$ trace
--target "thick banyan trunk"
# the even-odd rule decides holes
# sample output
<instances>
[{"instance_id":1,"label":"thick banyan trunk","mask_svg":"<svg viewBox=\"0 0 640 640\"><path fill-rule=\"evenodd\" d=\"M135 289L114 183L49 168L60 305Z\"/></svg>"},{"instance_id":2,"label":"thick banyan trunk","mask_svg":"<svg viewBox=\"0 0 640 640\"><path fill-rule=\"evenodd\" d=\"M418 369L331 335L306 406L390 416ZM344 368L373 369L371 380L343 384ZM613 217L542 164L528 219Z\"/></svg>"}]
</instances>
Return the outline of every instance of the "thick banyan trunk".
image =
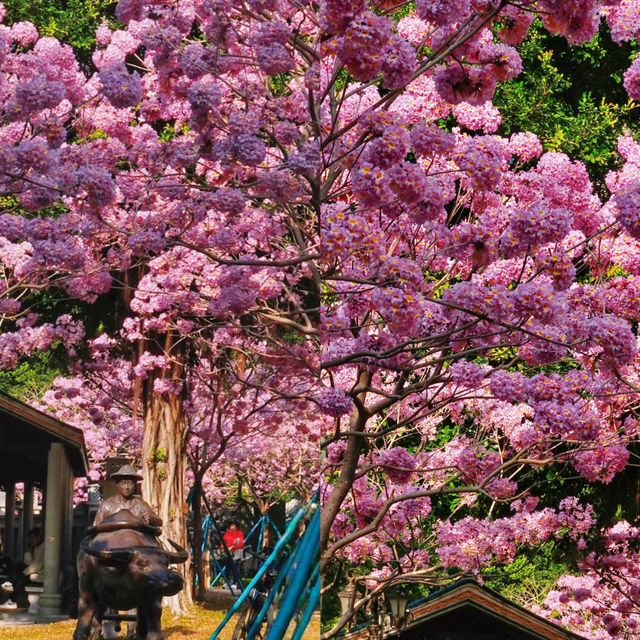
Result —
<instances>
[{"instance_id":1,"label":"thick banyan trunk","mask_svg":"<svg viewBox=\"0 0 640 640\"><path fill-rule=\"evenodd\" d=\"M184 454L187 430L182 397L178 395L160 394L152 391L153 380L148 379L150 391L146 393L143 410L144 432L142 449L143 499L148 502L163 521L163 534L186 549L190 548L187 538L186 515L187 509L186 502L185 483L186 463ZM189 561L186 563L174 566L182 575L185 581L185 588L176 595L164 600L164 604L170 606L174 613L184 613L192 603L190 586L191 582Z\"/></svg>"}]
</instances>

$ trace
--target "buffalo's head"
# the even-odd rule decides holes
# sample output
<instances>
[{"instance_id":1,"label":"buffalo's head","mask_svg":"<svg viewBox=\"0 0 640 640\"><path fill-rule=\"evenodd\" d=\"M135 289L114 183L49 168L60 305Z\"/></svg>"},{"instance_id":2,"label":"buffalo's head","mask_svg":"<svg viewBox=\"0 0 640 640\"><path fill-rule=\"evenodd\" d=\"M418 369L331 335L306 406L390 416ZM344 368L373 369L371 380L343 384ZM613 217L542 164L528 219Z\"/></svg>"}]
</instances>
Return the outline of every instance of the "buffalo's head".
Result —
<instances>
[{"instance_id":1,"label":"buffalo's head","mask_svg":"<svg viewBox=\"0 0 640 640\"><path fill-rule=\"evenodd\" d=\"M178 572L169 568L169 564L185 562L189 556L188 552L173 541L169 540L174 550L169 550L159 546L137 546L114 548L104 548L100 545L94 546L89 539L85 539L81 546L84 552L98 560L99 564L115 567L119 567L132 577L134 582L144 586L145 590L160 595L168 596L178 593L184 585L184 580Z\"/></svg>"}]
</instances>

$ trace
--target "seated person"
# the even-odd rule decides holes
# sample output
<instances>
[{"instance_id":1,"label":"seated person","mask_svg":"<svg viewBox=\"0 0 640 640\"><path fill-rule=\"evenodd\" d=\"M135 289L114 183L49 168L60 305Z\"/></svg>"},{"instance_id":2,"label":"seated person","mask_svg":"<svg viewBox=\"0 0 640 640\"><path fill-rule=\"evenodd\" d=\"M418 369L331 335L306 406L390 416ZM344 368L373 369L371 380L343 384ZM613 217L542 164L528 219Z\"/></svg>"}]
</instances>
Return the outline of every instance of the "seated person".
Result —
<instances>
[{"instance_id":1,"label":"seated person","mask_svg":"<svg viewBox=\"0 0 640 640\"><path fill-rule=\"evenodd\" d=\"M27 565L23 570L23 575L27 576L30 582L35 583L43 583L44 579L44 546L40 531L37 527L29 530L27 541L27 549L24 555L24 560Z\"/></svg>"},{"instance_id":2,"label":"seated person","mask_svg":"<svg viewBox=\"0 0 640 640\"><path fill-rule=\"evenodd\" d=\"M0 578L3 582L5 578L11 576L13 571L13 561L9 556L4 556L0 558Z\"/></svg>"},{"instance_id":3,"label":"seated person","mask_svg":"<svg viewBox=\"0 0 640 640\"><path fill-rule=\"evenodd\" d=\"M234 556L239 555L233 552L241 551L244 546L244 533L239 529L236 521L231 521L228 528L223 535L223 537L226 547L231 551Z\"/></svg>"},{"instance_id":4,"label":"seated person","mask_svg":"<svg viewBox=\"0 0 640 640\"><path fill-rule=\"evenodd\" d=\"M94 520L93 525L99 525L107 518L121 510L126 509L133 515L147 524L154 526L162 526L162 519L158 517L147 503L135 495L137 483L142 479L131 465L125 465L117 471L111 474L111 478L116 484L119 493L101 503Z\"/></svg>"},{"instance_id":5,"label":"seated person","mask_svg":"<svg viewBox=\"0 0 640 640\"><path fill-rule=\"evenodd\" d=\"M26 591L26 586L34 584L40 586L44 580L44 547L39 528L33 528L28 532L27 547L24 556L24 563L16 563L9 579L1 585L0 602L0 608L7 609L28 608L29 603Z\"/></svg>"}]
</instances>

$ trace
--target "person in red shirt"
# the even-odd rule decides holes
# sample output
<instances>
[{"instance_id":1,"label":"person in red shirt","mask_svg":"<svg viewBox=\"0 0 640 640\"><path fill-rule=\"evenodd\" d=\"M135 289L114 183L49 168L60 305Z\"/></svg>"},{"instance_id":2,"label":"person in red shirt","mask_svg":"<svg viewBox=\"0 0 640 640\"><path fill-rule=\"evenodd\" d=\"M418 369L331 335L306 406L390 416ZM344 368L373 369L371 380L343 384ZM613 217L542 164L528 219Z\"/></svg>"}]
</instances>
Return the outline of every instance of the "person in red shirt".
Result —
<instances>
[{"instance_id":1,"label":"person in red shirt","mask_svg":"<svg viewBox=\"0 0 640 640\"><path fill-rule=\"evenodd\" d=\"M232 585L232 590L237 589L238 593L242 592L243 587L242 583L237 580L238 573L237 564L242 558L244 543L244 534L238 527L237 522L232 521L223 535L224 544L227 548L230 555L226 556L225 561L227 572L227 579L230 585Z\"/></svg>"},{"instance_id":2,"label":"person in red shirt","mask_svg":"<svg viewBox=\"0 0 640 640\"><path fill-rule=\"evenodd\" d=\"M224 543L231 552L242 550L244 546L244 534L238 527L236 522L232 521L223 535Z\"/></svg>"}]
</instances>

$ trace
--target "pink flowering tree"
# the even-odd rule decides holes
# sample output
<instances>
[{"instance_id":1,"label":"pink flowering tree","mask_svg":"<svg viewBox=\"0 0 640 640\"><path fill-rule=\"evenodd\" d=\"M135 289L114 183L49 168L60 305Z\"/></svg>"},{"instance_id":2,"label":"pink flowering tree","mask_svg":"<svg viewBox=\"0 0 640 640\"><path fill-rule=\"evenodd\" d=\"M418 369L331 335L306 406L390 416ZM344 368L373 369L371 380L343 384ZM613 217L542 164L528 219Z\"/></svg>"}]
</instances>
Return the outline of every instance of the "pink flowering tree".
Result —
<instances>
[{"instance_id":1,"label":"pink flowering tree","mask_svg":"<svg viewBox=\"0 0 640 640\"><path fill-rule=\"evenodd\" d=\"M214 497L215 503L233 504L239 496L252 507L255 514L265 516L278 504L283 505L291 499L297 500L302 507L308 503L317 487L321 468L321 461L318 455L319 445L319 435L326 427L326 417L312 409L305 412L297 411L265 433L257 434L249 439L236 438L226 450L218 465L212 466L207 479L212 487L227 487L226 493L219 493ZM268 527L263 540L265 546L276 544ZM301 431L307 433L307 437L301 436ZM303 422L305 426L299 426L298 422Z\"/></svg>"},{"instance_id":2,"label":"pink flowering tree","mask_svg":"<svg viewBox=\"0 0 640 640\"><path fill-rule=\"evenodd\" d=\"M0 241L2 248L0 366L8 368L47 349L66 350L72 369L91 389L77 391L78 382L59 382L49 398L53 410L72 411L65 403L75 393L94 393L101 404L87 408L88 443L96 455L125 446L141 453L144 497L163 518L167 535L184 544L186 532L184 514L187 442L216 432L191 458L196 478L214 461L230 436L251 433L255 407L309 401L318 372L313 317L318 313L318 273L313 261L318 249L318 218L311 203L311 180L319 171L309 138L306 104L301 98L308 52L305 38L293 34L298 22L313 30L295 3L286 6L278 20L264 13L260 2L243 5L221 2L149 3L122 1L115 14L127 28L113 32L104 24L98 30L93 72L87 75L80 68L70 47L44 37L31 25L0 26L0 59L2 71L0 146ZM227 398L253 398L228 416ZM71 313L55 314L69 299L77 303ZM287 73L276 82L268 76Z\"/></svg>"},{"instance_id":3,"label":"pink flowering tree","mask_svg":"<svg viewBox=\"0 0 640 640\"><path fill-rule=\"evenodd\" d=\"M625 167L606 179L612 197L604 203L595 193L584 165L561 153L544 153L536 136L522 131L507 139L496 135L501 116L490 102L495 85L522 72L515 47L525 36L534 16L528 3L473 2L445 3L425 0L399 21L354 1L349 15L329 1L323 5L324 28L332 47L331 72L320 76L321 92L333 100L332 127L321 141L328 158L327 199L322 203L321 262L326 290L321 323L325 377L318 404L335 422L325 437L326 451L322 535L324 568L354 564L367 588L325 636L332 637L379 593L395 584L417 582L440 586L461 575L477 575L492 565L510 563L522 547L562 538L582 541L597 520L592 508L570 495L551 503L537 485L546 470L605 484L625 467L639 430L634 408L638 392L636 255L638 248L636 144L629 136L618 141ZM592 39L604 15L616 41L632 38L639 29L632 4L600 2L536 3L545 28L577 44ZM633 64L624 77L630 96L637 90ZM389 67L399 58L406 77ZM456 124L444 129L442 119Z\"/></svg>"},{"instance_id":4,"label":"pink flowering tree","mask_svg":"<svg viewBox=\"0 0 640 640\"><path fill-rule=\"evenodd\" d=\"M293 491L305 498L318 482L318 440L322 429L317 422L325 419L305 397L314 393L315 378L301 377L296 357L286 366L282 351L261 354L261 366L248 367L245 357L202 359L189 372L186 386L190 393L185 399L186 439L182 449L186 462L186 480L190 489L194 536L191 542L195 574L200 576L199 585L203 585L201 547L203 496L213 505L225 501L238 477L262 505ZM132 363L108 354L108 343L102 338L90 343L93 350L99 350L102 357L113 361L109 377L87 365L76 378L57 378L38 404L39 408L54 412L57 417L82 429L92 463L90 478L95 481L104 477L104 463L109 456L126 454L136 459L142 456L144 426L141 417L136 418L136 399L131 387ZM155 463L162 470L166 461L163 452L157 452ZM86 487L86 481L80 481L76 489L80 499ZM275 451L278 463L274 464Z\"/></svg>"},{"instance_id":5,"label":"pink flowering tree","mask_svg":"<svg viewBox=\"0 0 640 640\"><path fill-rule=\"evenodd\" d=\"M246 486L281 496L297 482L299 489L317 484L319 457L319 428L313 428L320 418L308 398L315 392L316 378L300 371L300 359L278 350L260 352L261 364L247 368L244 357L212 361L203 376L203 366L198 369L199 383L186 409L189 435L186 451L188 462L188 478L192 494L194 566L197 572L203 572L201 557L201 519L203 496L215 504L228 495L229 485L240 477ZM204 574L200 573L198 583L203 593L205 588Z\"/></svg>"},{"instance_id":6,"label":"pink flowering tree","mask_svg":"<svg viewBox=\"0 0 640 640\"><path fill-rule=\"evenodd\" d=\"M273 506L284 501L287 496L295 496L303 505L309 501L318 485L318 479L320 472L320 459L317 455L319 435L325 427L326 418L316 411L312 410L305 413L289 416L288 422L281 424L258 437L244 440L238 439L226 450L222 465L216 466L215 472L234 476L238 484L260 514L266 515ZM299 437L300 429L296 427L299 420L304 422L303 430L307 430L308 438Z\"/></svg>"}]
</instances>

